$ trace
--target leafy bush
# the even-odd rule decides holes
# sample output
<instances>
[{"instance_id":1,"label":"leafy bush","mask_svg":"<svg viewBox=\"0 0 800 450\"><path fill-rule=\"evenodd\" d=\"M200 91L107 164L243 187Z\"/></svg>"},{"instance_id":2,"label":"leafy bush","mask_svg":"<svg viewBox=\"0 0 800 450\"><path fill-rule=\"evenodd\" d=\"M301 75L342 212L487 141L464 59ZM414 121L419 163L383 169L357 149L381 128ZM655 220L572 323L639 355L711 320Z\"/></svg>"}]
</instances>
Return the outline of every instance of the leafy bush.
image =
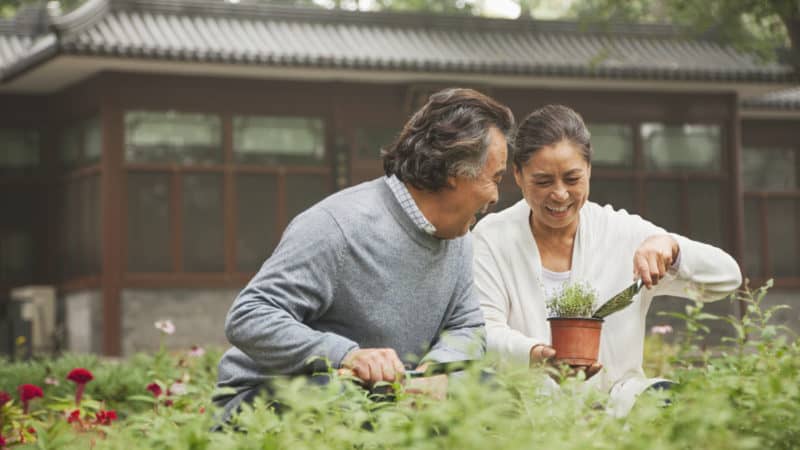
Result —
<instances>
[{"instance_id":1,"label":"leafy bush","mask_svg":"<svg viewBox=\"0 0 800 450\"><path fill-rule=\"evenodd\" d=\"M565 285L555 296L547 300L546 305L550 317L557 318L592 318L593 306L597 298L597 292L587 284L583 283L571 283Z\"/></svg>"},{"instance_id":2,"label":"leafy bush","mask_svg":"<svg viewBox=\"0 0 800 450\"><path fill-rule=\"evenodd\" d=\"M684 317L694 324L676 347L670 347L657 334L648 339L648 351L660 350L649 355L646 366L679 382L670 393L643 393L632 413L620 420L605 412L606 394L590 390L580 379L565 378L558 393L542 389L544 373L487 359L484 367L472 367L460 376L451 376L448 398L442 402L398 392L396 401L374 401L365 391L332 373L329 386L310 386L301 379L282 380L274 399L259 398L252 407L247 407L221 432L210 432L216 411L209 404L219 351L211 351L201 356L161 351L154 356L140 355L123 362L106 362L93 357L68 356L50 361L3 364L0 368L0 388L15 395L17 383L38 382L49 373L61 381L60 386L44 385L45 398L32 400L30 414L21 414L16 398L2 407L3 435L13 448L106 449L261 449L298 448L419 449L450 448L668 449L675 448L738 449L791 449L800 447L800 341L785 330L772 327L770 310L761 310L762 291L743 291L738 297L750 306L743 318L710 316L697 305L690 305ZM70 397L75 386L63 379L76 365L93 371L95 379L86 386L90 398L81 403L81 422L69 422L69 410L57 398ZM703 324L709 320L725 320L743 333L720 348L705 351L702 346ZM95 411L112 403L104 395L115 397L118 419L101 425ZM155 382L162 391L157 398L146 388ZM671 396L671 406L663 408L663 395ZM481 368L490 368L495 374L488 379ZM179 393L174 386L178 379L184 384ZM278 400L280 412L268 401Z\"/></svg>"}]
</instances>

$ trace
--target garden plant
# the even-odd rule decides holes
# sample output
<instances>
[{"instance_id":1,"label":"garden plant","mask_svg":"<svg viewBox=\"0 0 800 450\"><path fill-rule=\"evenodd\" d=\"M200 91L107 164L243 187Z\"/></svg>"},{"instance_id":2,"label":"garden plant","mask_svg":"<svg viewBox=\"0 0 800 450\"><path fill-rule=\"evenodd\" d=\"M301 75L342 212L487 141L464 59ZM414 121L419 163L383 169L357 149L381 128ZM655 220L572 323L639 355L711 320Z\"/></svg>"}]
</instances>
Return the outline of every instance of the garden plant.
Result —
<instances>
[{"instance_id":1,"label":"garden plant","mask_svg":"<svg viewBox=\"0 0 800 450\"><path fill-rule=\"evenodd\" d=\"M105 361L92 355L64 355L59 358L0 363L0 448L75 449L178 449L381 448L462 448L657 449L680 448L730 449L791 449L800 447L800 339L772 322L779 307L763 307L767 286L752 291L744 290L734 300L746 305L743 316L719 317L703 312L703 305L690 303L679 316L686 326L680 333L664 326L656 328L648 339L645 366L651 376L667 376L679 383L670 393L671 406L663 407L663 392L644 393L628 416L616 419L605 410L606 394L584 391L581 376L563 378L559 393L544 393L530 369L487 359L483 364L470 367L462 376L451 376L448 398L440 401L404 393L399 384L393 401L376 401L364 390L331 372L328 386L309 386L301 377L278 382L276 397L282 406L278 412L264 397L245 409L220 432L211 432L216 411L210 403L220 351L197 348L181 352L167 351L164 346L154 355L138 354L124 361ZM709 321L728 321L732 336L717 348L704 345ZM162 325L159 329L165 342L177 329ZM486 369L495 374L487 380Z\"/></svg>"}]
</instances>

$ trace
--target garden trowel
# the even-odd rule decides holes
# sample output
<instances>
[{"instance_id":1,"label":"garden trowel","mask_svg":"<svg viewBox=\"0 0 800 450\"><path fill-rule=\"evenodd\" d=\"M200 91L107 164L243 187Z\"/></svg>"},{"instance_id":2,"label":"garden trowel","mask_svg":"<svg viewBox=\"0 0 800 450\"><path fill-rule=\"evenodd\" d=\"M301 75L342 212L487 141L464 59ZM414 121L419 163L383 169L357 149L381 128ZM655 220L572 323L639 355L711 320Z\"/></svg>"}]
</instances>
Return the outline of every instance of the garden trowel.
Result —
<instances>
[{"instance_id":1,"label":"garden trowel","mask_svg":"<svg viewBox=\"0 0 800 450\"><path fill-rule=\"evenodd\" d=\"M633 298L640 290L643 284L640 279L624 289L620 292L612 297L601 306L594 312L593 317L603 319L611 314L623 309L633 303Z\"/></svg>"}]
</instances>

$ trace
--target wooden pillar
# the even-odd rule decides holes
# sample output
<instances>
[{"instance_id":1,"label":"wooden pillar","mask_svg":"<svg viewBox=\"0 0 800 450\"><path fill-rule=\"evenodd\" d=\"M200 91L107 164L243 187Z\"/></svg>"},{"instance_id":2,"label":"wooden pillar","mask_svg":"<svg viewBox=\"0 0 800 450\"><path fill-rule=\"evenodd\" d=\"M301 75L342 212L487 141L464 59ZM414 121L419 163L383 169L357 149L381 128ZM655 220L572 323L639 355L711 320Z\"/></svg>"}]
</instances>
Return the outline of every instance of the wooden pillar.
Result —
<instances>
[{"instance_id":1,"label":"wooden pillar","mask_svg":"<svg viewBox=\"0 0 800 450\"><path fill-rule=\"evenodd\" d=\"M102 270L103 336L102 351L105 356L121 356L121 291L123 264L123 247L126 243L123 231L123 212L127 202L124 196L125 175L123 166L124 156L123 127L123 113L112 89L102 89L103 94L100 111L102 132L101 180L102 238Z\"/></svg>"}]
</instances>

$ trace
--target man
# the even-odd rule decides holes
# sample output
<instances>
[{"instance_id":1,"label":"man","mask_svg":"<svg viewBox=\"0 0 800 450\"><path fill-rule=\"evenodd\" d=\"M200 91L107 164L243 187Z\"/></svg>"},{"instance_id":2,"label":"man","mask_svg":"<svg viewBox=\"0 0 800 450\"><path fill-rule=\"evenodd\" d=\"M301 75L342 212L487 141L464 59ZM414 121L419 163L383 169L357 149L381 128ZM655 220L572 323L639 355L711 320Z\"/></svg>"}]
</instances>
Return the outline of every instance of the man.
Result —
<instances>
[{"instance_id":1,"label":"man","mask_svg":"<svg viewBox=\"0 0 800 450\"><path fill-rule=\"evenodd\" d=\"M320 357L337 369L345 369L368 384L401 380L407 367L430 362L449 362L479 358L485 349L483 318L473 289L471 240L466 236L476 216L498 200L498 186L506 167L507 137L514 125L511 110L488 97L470 89L447 89L432 95L427 103L411 117L394 143L382 152L386 176L335 193L293 219L275 251L236 299L226 319L226 335L233 347L225 353L219 365L218 387L235 387L236 394L215 398L216 404L225 405L227 415L243 401L250 401L270 375L309 374L322 368Z\"/></svg>"}]
</instances>

